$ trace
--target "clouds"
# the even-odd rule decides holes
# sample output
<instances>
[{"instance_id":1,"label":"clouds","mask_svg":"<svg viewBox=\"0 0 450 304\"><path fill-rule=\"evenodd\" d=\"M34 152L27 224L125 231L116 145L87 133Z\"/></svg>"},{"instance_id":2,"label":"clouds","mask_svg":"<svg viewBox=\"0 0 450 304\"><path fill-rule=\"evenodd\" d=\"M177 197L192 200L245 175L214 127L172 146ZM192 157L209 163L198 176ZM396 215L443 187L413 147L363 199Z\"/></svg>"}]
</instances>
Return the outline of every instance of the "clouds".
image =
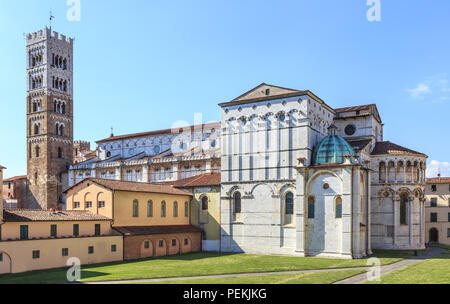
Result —
<instances>
[{"instance_id":1,"label":"clouds","mask_svg":"<svg viewBox=\"0 0 450 304\"><path fill-rule=\"evenodd\" d=\"M442 73L431 77L417 84L415 88L410 89L406 89L406 91L413 99L420 100L424 100L436 103L445 102L450 100L450 87L447 73Z\"/></svg>"},{"instance_id":2,"label":"clouds","mask_svg":"<svg viewBox=\"0 0 450 304\"><path fill-rule=\"evenodd\" d=\"M450 177L450 163L448 162L441 162L436 160L432 160L428 163L426 173L427 178L437 177L439 173L441 173L441 177Z\"/></svg>"}]
</instances>

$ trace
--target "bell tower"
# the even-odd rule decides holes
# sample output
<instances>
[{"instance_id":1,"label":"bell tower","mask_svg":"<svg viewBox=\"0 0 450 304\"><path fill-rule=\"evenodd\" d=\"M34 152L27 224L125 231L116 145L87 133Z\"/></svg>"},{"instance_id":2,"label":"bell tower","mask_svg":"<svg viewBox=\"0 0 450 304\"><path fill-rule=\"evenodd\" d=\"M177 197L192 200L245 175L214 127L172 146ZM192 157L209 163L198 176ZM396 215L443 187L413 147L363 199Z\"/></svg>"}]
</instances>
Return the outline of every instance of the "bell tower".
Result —
<instances>
[{"instance_id":1,"label":"bell tower","mask_svg":"<svg viewBox=\"0 0 450 304\"><path fill-rule=\"evenodd\" d=\"M27 72L27 173L29 184L29 208L44 209L57 208L62 202L62 183L63 173L67 171L73 160L73 40L50 30L47 28L27 35L26 40Z\"/></svg>"}]
</instances>

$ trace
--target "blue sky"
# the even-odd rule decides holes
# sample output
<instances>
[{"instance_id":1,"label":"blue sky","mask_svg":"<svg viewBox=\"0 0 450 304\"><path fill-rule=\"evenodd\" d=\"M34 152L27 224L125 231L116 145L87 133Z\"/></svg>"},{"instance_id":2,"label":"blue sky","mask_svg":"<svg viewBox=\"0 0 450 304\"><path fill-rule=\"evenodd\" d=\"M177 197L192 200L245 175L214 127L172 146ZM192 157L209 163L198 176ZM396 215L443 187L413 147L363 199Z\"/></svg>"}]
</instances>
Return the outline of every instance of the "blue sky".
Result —
<instances>
[{"instance_id":1,"label":"blue sky","mask_svg":"<svg viewBox=\"0 0 450 304\"><path fill-rule=\"evenodd\" d=\"M79 22L69 22L66 17L69 7L64 0L0 0L0 77L1 129L0 163L8 168L6 176L26 174L26 82L24 33L36 31L48 24L49 9L54 13L53 30L75 38L74 121L75 139L94 141L108 137L112 125L116 135L168 128L176 121L194 122L194 113L202 112L204 122L221 120L218 103L230 100L262 82L299 89L309 89L333 107L376 103L385 124L385 139L429 155L430 175L435 175L439 166L444 175L450 176L450 142L447 130L450 110L450 40L447 32L450 27L450 0L419 0L403 1L381 0L381 22L368 22L366 0L337 1L333 0L296 1L212 0L173 1L133 0L81 0L81 18Z\"/></svg>"}]
</instances>

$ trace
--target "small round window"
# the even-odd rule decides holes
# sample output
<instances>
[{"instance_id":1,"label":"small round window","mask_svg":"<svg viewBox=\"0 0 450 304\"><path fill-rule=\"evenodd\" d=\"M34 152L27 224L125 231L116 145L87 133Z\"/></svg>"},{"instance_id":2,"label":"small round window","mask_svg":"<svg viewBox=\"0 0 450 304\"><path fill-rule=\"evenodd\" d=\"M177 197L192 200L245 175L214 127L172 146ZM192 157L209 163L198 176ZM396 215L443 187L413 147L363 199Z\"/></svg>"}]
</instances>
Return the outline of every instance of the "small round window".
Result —
<instances>
[{"instance_id":1,"label":"small round window","mask_svg":"<svg viewBox=\"0 0 450 304\"><path fill-rule=\"evenodd\" d=\"M323 189L325 189L326 190L330 188L330 187L328 183L324 183L323 185Z\"/></svg>"},{"instance_id":2,"label":"small round window","mask_svg":"<svg viewBox=\"0 0 450 304\"><path fill-rule=\"evenodd\" d=\"M154 151L156 154L160 153L161 150L160 145L159 147L158 145L154 147Z\"/></svg>"},{"instance_id":3,"label":"small round window","mask_svg":"<svg viewBox=\"0 0 450 304\"><path fill-rule=\"evenodd\" d=\"M355 134L356 133L356 129L355 125L351 124L349 125L347 125L345 129L345 134L349 136L351 136Z\"/></svg>"},{"instance_id":4,"label":"small round window","mask_svg":"<svg viewBox=\"0 0 450 304\"><path fill-rule=\"evenodd\" d=\"M106 157L109 157L107 158L111 157L111 152L108 151L106 154Z\"/></svg>"},{"instance_id":5,"label":"small round window","mask_svg":"<svg viewBox=\"0 0 450 304\"><path fill-rule=\"evenodd\" d=\"M216 140L212 140L211 142L211 146L212 148L216 147L217 143Z\"/></svg>"},{"instance_id":6,"label":"small round window","mask_svg":"<svg viewBox=\"0 0 450 304\"><path fill-rule=\"evenodd\" d=\"M283 113L282 116L281 114L279 118L280 120L281 121L285 121L286 117Z\"/></svg>"}]
</instances>

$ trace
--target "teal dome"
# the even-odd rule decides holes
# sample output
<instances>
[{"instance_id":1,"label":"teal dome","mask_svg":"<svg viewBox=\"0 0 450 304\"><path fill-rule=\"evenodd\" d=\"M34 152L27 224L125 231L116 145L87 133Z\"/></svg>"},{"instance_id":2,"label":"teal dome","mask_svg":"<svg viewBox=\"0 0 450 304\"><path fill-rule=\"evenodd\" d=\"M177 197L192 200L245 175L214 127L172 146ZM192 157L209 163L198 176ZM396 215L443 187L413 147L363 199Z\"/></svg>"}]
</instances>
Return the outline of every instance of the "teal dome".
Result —
<instances>
[{"instance_id":1,"label":"teal dome","mask_svg":"<svg viewBox=\"0 0 450 304\"><path fill-rule=\"evenodd\" d=\"M326 137L314 148L313 155L313 165L326 164L340 164L344 163L345 159L344 155L356 155L354 150L346 140L339 136L335 134L335 128L333 125L330 129L330 135Z\"/></svg>"}]
</instances>

